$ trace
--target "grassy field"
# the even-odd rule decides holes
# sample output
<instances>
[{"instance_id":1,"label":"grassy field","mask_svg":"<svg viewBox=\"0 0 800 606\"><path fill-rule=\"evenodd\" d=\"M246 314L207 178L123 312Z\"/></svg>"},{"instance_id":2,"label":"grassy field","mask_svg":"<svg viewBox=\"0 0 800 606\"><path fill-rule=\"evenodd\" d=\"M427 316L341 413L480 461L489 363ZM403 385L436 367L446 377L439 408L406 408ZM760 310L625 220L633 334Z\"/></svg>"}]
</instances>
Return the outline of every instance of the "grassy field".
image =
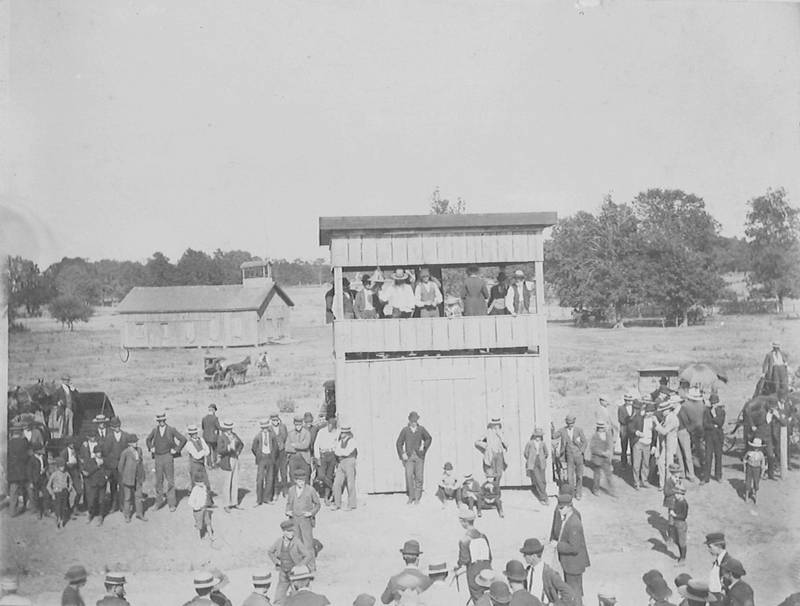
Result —
<instances>
[{"instance_id":1,"label":"grassy field","mask_svg":"<svg viewBox=\"0 0 800 606\"><path fill-rule=\"evenodd\" d=\"M150 431L154 414L163 410L178 429L200 420L210 402L218 404L222 416L234 420L246 441L252 436L256 421L276 408L279 401L292 402L298 411L317 411L322 401L322 382L333 377L330 327L323 325L323 288L289 289L297 307L292 320L294 343L270 348L274 374L225 391L210 391L202 379L202 350L134 351L126 364L119 359L117 318L105 310L70 334L47 318L29 322L30 331L11 335L9 377L11 386L70 372L79 390L108 392L126 429L142 434ZM176 513L152 512L148 523L125 524L119 515L110 516L102 528L86 527L83 517L57 532L53 520L39 522L31 517L2 518L3 564L24 569L23 590L40 595L40 603L55 603L65 567L80 560L94 573L85 593L93 601L102 594L101 572L106 566L131 571L129 592L131 603L180 603L192 597L191 570L210 563L227 571L233 581L226 591L236 604L250 592L247 574L267 566L266 546L278 535L283 506L252 509L253 494L244 495L244 511L226 515L220 511L213 517L221 539L215 549L199 543L192 533L192 515L183 502ZM657 491L637 493L619 480L617 498L588 496L578 505L584 518L592 566L584 577L588 597L604 585L616 591L621 603L645 602L641 574L649 568L660 568L669 580L680 571L706 576L710 559L701 542L704 532L721 529L728 533L731 553L743 560L759 603L776 604L800 583L798 544L800 524L795 506L800 480L794 472L783 482L765 482L757 509L738 500L734 489L743 477L739 461L727 460L724 483L690 487L690 541L688 565L678 571L659 545L654 512L664 512ZM800 322L765 316L712 318L705 326L686 328L576 329L567 324L549 324L552 409L557 421L567 412L578 414L578 424L590 430L589 411L602 391L617 397L636 384L636 369L648 366L683 366L692 362L708 362L731 379L720 394L731 418L737 414L759 376L761 361L772 339L781 339L790 355L800 355L793 344L800 343ZM397 548L411 536L422 541L426 562L440 556L453 565L460 531L453 509L443 512L430 496L416 509L407 509L402 496L363 496L357 512L321 512L316 533L325 546L319 560L318 588L335 604L348 604L362 591L380 594L388 576L400 566ZM509 558L519 557L518 548L526 536L546 537L553 509L539 507L525 491L508 491L504 496L507 513L505 521L490 515L479 526L490 538L499 570ZM255 481L252 457L244 456L241 488L250 491ZM188 485L183 459L179 459L176 472L179 490ZM246 356L247 350L228 350L230 360ZM152 494L152 468L145 489Z\"/></svg>"}]
</instances>

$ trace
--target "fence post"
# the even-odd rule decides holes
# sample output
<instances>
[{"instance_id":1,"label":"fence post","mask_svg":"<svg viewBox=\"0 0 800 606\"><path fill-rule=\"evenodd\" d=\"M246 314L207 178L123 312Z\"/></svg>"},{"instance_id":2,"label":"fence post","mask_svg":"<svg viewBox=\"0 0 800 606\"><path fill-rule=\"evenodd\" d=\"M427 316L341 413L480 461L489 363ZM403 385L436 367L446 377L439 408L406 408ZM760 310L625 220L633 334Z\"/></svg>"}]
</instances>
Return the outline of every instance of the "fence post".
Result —
<instances>
[{"instance_id":1,"label":"fence post","mask_svg":"<svg viewBox=\"0 0 800 606\"><path fill-rule=\"evenodd\" d=\"M788 470L788 427L782 425L780 428L780 474L782 480L786 478Z\"/></svg>"}]
</instances>

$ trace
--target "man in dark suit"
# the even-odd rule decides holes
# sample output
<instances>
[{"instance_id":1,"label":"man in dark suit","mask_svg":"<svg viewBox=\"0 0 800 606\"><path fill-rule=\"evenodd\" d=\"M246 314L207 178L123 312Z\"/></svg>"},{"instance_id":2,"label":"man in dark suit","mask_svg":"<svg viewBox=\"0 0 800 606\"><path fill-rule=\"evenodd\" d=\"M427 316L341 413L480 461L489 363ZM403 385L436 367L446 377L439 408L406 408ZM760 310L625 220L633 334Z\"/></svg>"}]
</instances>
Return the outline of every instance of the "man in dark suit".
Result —
<instances>
[{"instance_id":1,"label":"man in dark suit","mask_svg":"<svg viewBox=\"0 0 800 606\"><path fill-rule=\"evenodd\" d=\"M123 491L119 479L118 465L122 453L127 447L127 434L121 430L121 422L119 418L115 416L111 420L109 424L111 429L106 435L105 441L102 445L105 465L108 471L108 485L110 501L109 513L116 510L123 511Z\"/></svg>"},{"instance_id":2,"label":"man in dark suit","mask_svg":"<svg viewBox=\"0 0 800 606\"><path fill-rule=\"evenodd\" d=\"M572 496L563 494L558 496L558 501L561 518L561 523L557 539L553 540L564 574L564 579L567 584L572 589L575 596L575 605L580 606L582 602L583 592L582 575L590 563L585 541L581 518L574 514L572 507Z\"/></svg>"},{"instance_id":3,"label":"man in dark suit","mask_svg":"<svg viewBox=\"0 0 800 606\"><path fill-rule=\"evenodd\" d=\"M390 578L381 597L382 604L392 604L398 600L403 592L410 590L422 593L433 583L428 576L419 570L418 561L421 553L419 542L415 540L408 540L400 551L406 567L399 573Z\"/></svg>"},{"instance_id":4,"label":"man in dark suit","mask_svg":"<svg viewBox=\"0 0 800 606\"><path fill-rule=\"evenodd\" d=\"M570 486L576 499L580 499L582 492L584 458L584 454L588 443L584 433L581 429L575 426L576 416L569 413L565 419L566 425L559 430L560 440L560 451L559 456L566 461L568 480Z\"/></svg>"},{"instance_id":5,"label":"man in dark suit","mask_svg":"<svg viewBox=\"0 0 800 606\"><path fill-rule=\"evenodd\" d=\"M209 447L210 451L206 461L206 467L212 469L216 467L217 463L217 443L221 429L219 420L216 414L217 410L217 406L213 403L208 406L208 414L204 416L201 422L202 434L203 439Z\"/></svg>"},{"instance_id":6,"label":"man in dark suit","mask_svg":"<svg viewBox=\"0 0 800 606\"><path fill-rule=\"evenodd\" d=\"M635 416L640 413L640 407L637 409L634 404L634 398L632 393L626 392L623 398L623 405L618 407L617 411L620 430L621 452L621 463L623 467L627 467L628 463L628 454L630 454L630 460L632 465L633 459L633 448L636 440L635 427Z\"/></svg>"},{"instance_id":7,"label":"man in dark suit","mask_svg":"<svg viewBox=\"0 0 800 606\"><path fill-rule=\"evenodd\" d=\"M724 407L719 404L719 397L715 394L711 394L706 407L703 412L703 426L705 445L702 484L708 483L711 473L712 459L715 460L715 470L714 477L717 482L722 480L722 449L724 437L725 413Z\"/></svg>"},{"instance_id":8,"label":"man in dark suit","mask_svg":"<svg viewBox=\"0 0 800 606\"><path fill-rule=\"evenodd\" d=\"M157 425L150 433L146 439L146 445L155 462L156 509L160 509L164 504L164 483L166 483L166 500L172 513L176 511L177 505L174 478L174 458L179 455L186 443L187 439L175 429L166 423L166 413L161 413L156 416Z\"/></svg>"},{"instance_id":9,"label":"man in dark suit","mask_svg":"<svg viewBox=\"0 0 800 606\"><path fill-rule=\"evenodd\" d=\"M20 495L22 498L22 511L27 506L27 463L29 455L29 445L27 440L22 434L22 426L18 424L11 424L11 435L8 441L7 476L9 488L9 512L12 517L16 516Z\"/></svg>"},{"instance_id":10,"label":"man in dark suit","mask_svg":"<svg viewBox=\"0 0 800 606\"><path fill-rule=\"evenodd\" d=\"M270 424L269 419L265 419L260 422L260 432L254 437L251 447L251 451L254 455L257 469L256 486L257 507L264 503L271 504L274 496L274 468L278 454L278 446L276 436L269 430Z\"/></svg>"},{"instance_id":11,"label":"man in dark suit","mask_svg":"<svg viewBox=\"0 0 800 606\"><path fill-rule=\"evenodd\" d=\"M752 587L747 583L741 579L746 573L741 562L733 558L728 558L720 568L722 576L722 583L724 595L723 602L724 606L754 606L754 593Z\"/></svg>"},{"instance_id":12,"label":"man in dark suit","mask_svg":"<svg viewBox=\"0 0 800 606\"><path fill-rule=\"evenodd\" d=\"M432 442L432 437L424 427L418 424L419 414L413 411L408 414L408 425L401 430L396 442L396 451L405 469L406 487L408 498L407 504L419 504L423 490L424 478L424 466L425 456Z\"/></svg>"},{"instance_id":13,"label":"man in dark suit","mask_svg":"<svg viewBox=\"0 0 800 606\"><path fill-rule=\"evenodd\" d=\"M528 592L536 598L544 602L561 606L571 605L574 600L573 590L561 578L556 571L542 561L544 546L538 539L528 538L524 543L520 551L523 555L527 566L526 571L525 585Z\"/></svg>"},{"instance_id":14,"label":"man in dark suit","mask_svg":"<svg viewBox=\"0 0 800 606\"><path fill-rule=\"evenodd\" d=\"M722 567L732 558L726 549L726 544L725 535L721 532L713 532L706 535L705 543L710 554L714 556L714 560L708 581L709 591L721 598L723 593L722 576Z\"/></svg>"}]
</instances>

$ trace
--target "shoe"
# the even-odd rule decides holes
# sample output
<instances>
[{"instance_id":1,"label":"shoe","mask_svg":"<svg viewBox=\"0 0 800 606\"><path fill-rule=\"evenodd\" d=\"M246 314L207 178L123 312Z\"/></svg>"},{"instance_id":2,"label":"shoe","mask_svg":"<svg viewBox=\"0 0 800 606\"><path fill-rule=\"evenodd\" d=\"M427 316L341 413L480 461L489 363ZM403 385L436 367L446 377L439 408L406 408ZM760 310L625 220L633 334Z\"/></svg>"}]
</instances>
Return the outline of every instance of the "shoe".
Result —
<instances>
[{"instance_id":1,"label":"shoe","mask_svg":"<svg viewBox=\"0 0 800 606\"><path fill-rule=\"evenodd\" d=\"M175 512L177 509L177 507L175 506L170 506L169 509L170 512Z\"/></svg>"},{"instance_id":2,"label":"shoe","mask_svg":"<svg viewBox=\"0 0 800 606\"><path fill-rule=\"evenodd\" d=\"M56 525L57 529L58 529L62 528L63 524L61 520L57 520L57 524Z\"/></svg>"},{"instance_id":3,"label":"shoe","mask_svg":"<svg viewBox=\"0 0 800 606\"><path fill-rule=\"evenodd\" d=\"M131 523L132 519L130 516L126 516L125 518L125 522L127 523Z\"/></svg>"},{"instance_id":4,"label":"shoe","mask_svg":"<svg viewBox=\"0 0 800 606\"><path fill-rule=\"evenodd\" d=\"M146 522L149 520L143 515L136 515L136 519L140 520L141 521Z\"/></svg>"},{"instance_id":5,"label":"shoe","mask_svg":"<svg viewBox=\"0 0 800 606\"><path fill-rule=\"evenodd\" d=\"M263 506L263 502L258 502L252 507L256 508L261 506L262 504Z\"/></svg>"},{"instance_id":6,"label":"shoe","mask_svg":"<svg viewBox=\"0 0 800 606\"><path fill-rule=\"evenodd\" d=\"M704 485L709 483L709 480L705 479L700 481L700 485Z\"/></svg>"},{"instance_id":7,"label":"shoe","mask_svg":"<svg viewBox=\"0 0 800 606\"><path fill-rule=\"evenodd\" d=\"M414 500L412 498L408 498L406 505L410 505L414 503Z\"/></svg>"},{"instance_id":8,"label":"shoe","mask_svg":"<svg viewBox=\"0 0 800 606\"><path fill-rule=\"evenodd\" d=\"M87 522L87 524L92 524L94 518L92 517L94 516L89 516Z\"/></svg>"},{"instance_id":9,"label":"shoe","mask_svg":"<svg viewBox=\"0 0 800 606\"><path fill-rule=\"evenodd\" d=\"M224 513L230 513L232 507L226 506L222 509L226 512Z\"/></svg>"},{"instance_id":10,"label":"shoe","mask_svg":"<svg viewBox=\"0 0 800 606\"><path fill-rule=\"evenodd\" d=\"M103 525L104 519L105 518L101 517L99 518L98 519L97 526L99 527Z\"/></svg>"}]
</instances>

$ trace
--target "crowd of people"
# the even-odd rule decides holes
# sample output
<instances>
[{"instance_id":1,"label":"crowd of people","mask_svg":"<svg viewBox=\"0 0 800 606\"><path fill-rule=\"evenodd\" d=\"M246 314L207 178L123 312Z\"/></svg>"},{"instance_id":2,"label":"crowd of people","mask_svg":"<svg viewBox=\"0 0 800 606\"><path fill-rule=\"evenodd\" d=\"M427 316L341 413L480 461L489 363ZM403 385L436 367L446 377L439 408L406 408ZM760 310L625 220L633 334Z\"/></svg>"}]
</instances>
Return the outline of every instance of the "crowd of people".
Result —
<instances>
[{"instance_id":1,"label":"crowd of people","mask_svg":"<svg viewBox=\"0 0 800 606\"><path fill-rule=\"evenodd\" d=\"M496 275L491 288L477 266L468 266L466 270L466 276L457 291L457 295L446 295L442 280L425 266L415 271L399 268L393 271L387 280L379 267L371 274L362 274L358 284L353 285L348 278L343 278L342 305L344 319L365 319L458 316L511 315L536 313L535 284L528 280L522 270L516 270L509 277L503 269ZM325 293L326 311L326 320L329 324L334 318L334 288Z\"/></svg>"}]
</instances>

